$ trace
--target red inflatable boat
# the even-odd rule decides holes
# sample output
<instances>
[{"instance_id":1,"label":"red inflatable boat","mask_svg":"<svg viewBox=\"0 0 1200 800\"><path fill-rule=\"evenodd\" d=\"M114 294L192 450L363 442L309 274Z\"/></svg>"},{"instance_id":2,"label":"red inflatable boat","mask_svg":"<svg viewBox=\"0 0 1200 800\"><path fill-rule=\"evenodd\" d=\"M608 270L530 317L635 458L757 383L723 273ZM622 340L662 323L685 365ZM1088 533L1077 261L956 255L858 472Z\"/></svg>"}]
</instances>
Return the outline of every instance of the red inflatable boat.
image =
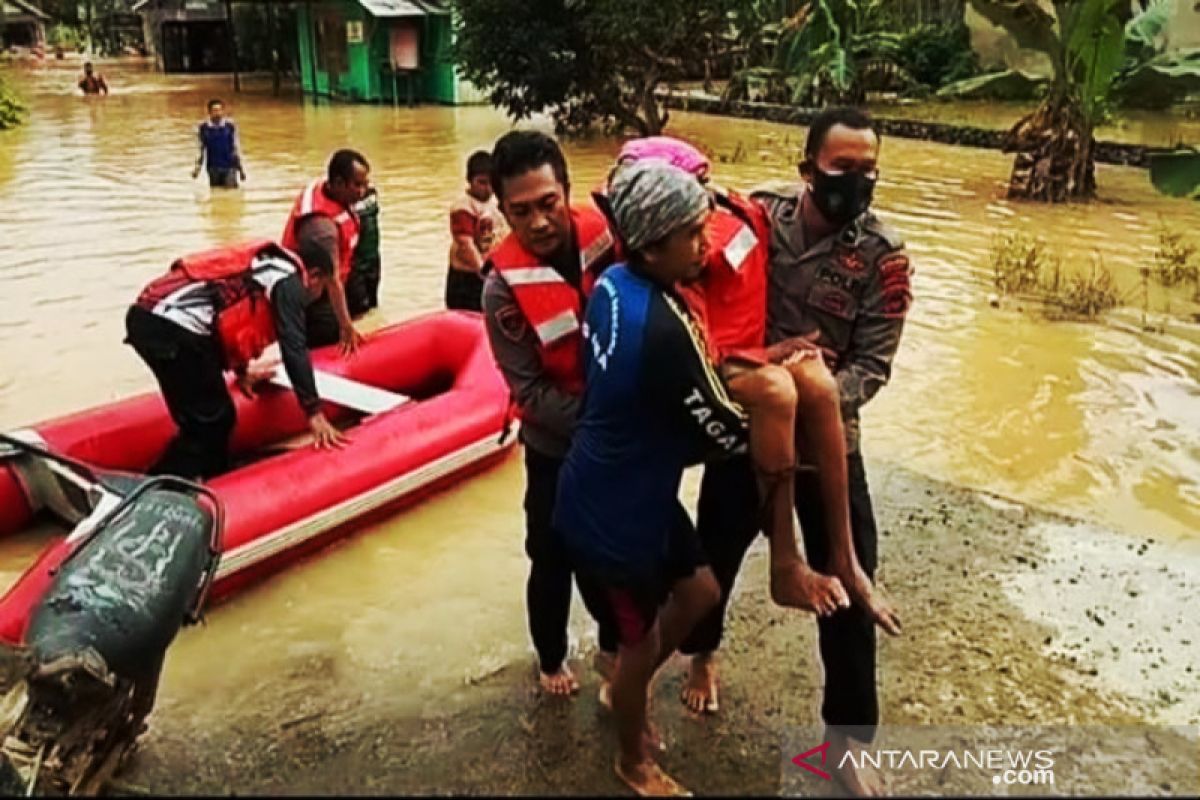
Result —
<instances>
[{"instance_id":1,"label":"red inflatable boat","mask_svg":"<svg viewBox=\"0 0 1200 800\"><path fill-rule=\"evenodd\" d=\"M238 415L232 446L235 461L244 465L207 483L224 507L225 525L219 567L211 591L213 597L224 596L368 521L380 518L504 457L516 438L505 434L509 392L494 364L480 316L464 312L440 312L386 328L371 335L355 356L343 360L332 347L315 352L313 359L326 415L349 434L350 443L341 450L323 451L289 441L307 432L307 423L290 390L266 387L253 401L233 390ZM146 394L38 425L20 434L50 451L101 470L143 472L164 449L175 430L159 394ZM21 641L32 609L45 592L56 568L71 551L77 536L58 536L0 601L0 641ZM36 515L27 480L12 462L0 461L0 536L25 528Z\"/></svg>"}]
</instances>

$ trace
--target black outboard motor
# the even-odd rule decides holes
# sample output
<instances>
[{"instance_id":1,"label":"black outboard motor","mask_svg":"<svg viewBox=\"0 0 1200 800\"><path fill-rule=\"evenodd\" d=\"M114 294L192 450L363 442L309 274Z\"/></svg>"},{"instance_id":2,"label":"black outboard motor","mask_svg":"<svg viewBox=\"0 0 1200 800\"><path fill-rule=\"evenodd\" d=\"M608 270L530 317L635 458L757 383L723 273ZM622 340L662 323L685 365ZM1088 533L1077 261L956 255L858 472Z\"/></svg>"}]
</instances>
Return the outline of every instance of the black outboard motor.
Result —
<instances>
[{"instance_id":1,"label":"black outboard motor","mask_svg":"<svg viewBox=\"0 0 1200 800\"><path fill-rule=\"evenodd\" d=\"M32 613L23 648L0 656L7 664L11 687L0 699L0 794L97 794L133 750L153 705L166 651L182 625L196 622L216 572L223 521L219 502L207 488L175 477L135 478L102 474L21 442L30 457L55 460L59 470L65 462L93 485L83 495L98 498L93 513L79 523L80 540L58 569L48 590ZM0 664L0 692L5 690L5 664ZM15 440L0 434L0 440L16 447Z\"/></svg>"}]
</instances>

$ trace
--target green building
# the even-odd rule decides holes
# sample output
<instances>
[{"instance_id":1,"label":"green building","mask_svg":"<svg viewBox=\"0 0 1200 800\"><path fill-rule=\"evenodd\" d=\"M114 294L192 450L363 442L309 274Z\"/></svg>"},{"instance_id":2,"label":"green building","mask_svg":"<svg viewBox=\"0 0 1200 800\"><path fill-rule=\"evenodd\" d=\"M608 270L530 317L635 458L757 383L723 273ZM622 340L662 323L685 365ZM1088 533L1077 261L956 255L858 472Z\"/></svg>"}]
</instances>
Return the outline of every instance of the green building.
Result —
<instances>
[{"instance_id":1,"label":"green building","mask_svg":"<svg viewBox=\"0 0 1200 800\"><path fill-rule=\"evenodd\" d=\"M448 5L438 0L314 0L298 5L298 37L302 87L306 94L351 101L402 104L429 102L453 104L461 101L457 76L451 59L452 21Z\"/></svg>"}]
</instances>

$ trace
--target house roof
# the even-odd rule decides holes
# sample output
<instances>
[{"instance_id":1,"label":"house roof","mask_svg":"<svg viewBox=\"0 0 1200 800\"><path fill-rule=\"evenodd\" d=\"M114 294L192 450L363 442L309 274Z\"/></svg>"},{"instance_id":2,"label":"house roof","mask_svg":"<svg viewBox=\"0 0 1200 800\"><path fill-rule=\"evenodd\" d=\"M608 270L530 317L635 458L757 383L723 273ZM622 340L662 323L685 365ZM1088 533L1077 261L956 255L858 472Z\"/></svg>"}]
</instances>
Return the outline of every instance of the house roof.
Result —
<instances>
[{"instance_id":1,"label":"house roof","mask_svg":"<svg viewBox=\"0 0 1200 800\"><path fill-rule=\"evenodd\" d=\"M397 17L439 15L446 15L450 13L443 0L357 0L360 4L374 16L379 17Z\"/></svg>"},{"instance_id":2,"label":"house roof","mask_svg":"<svg viewBox=\"0 0 1200 800\"><path fill-rule=\"evenodd\" d=\"M42 21L48 21L52 19L50 15L25 0L3 0L6 15L14 17L21 16L32 16Z\"/></svg>"}]
</instances>

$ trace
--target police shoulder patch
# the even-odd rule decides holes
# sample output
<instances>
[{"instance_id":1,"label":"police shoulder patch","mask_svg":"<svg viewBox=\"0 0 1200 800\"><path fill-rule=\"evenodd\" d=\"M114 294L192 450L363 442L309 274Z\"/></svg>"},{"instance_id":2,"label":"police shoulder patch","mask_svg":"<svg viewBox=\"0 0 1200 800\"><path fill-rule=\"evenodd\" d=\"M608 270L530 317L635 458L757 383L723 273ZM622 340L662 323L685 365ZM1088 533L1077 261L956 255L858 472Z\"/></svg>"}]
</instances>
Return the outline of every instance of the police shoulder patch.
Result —
<instances>
[{"instance_id":1,"label":"police shoulder patch","mask_svg":"<svg viewBox=\"0 0 1200 800\"><path fill-rule=\"evenodd\" d=\"M912 301L910 280L911 268L908 256L903 252L889 252L879 259L878 266L882 288L882 313L889 317L902 317L907 313Z\"/></svg>"},{"instance_id":2,"label":"police shoulder patch","mask_svg":"<svg viewBox=\"0 0 1200 800\"><path fill-rule=\"evenodd\" d=\"M527 320L519 307L514 304L509 304L498 309L495 316L498 325L501 331L510 341L517 342L524 338L529 328Z\"/></svg>"}]
</instances>

